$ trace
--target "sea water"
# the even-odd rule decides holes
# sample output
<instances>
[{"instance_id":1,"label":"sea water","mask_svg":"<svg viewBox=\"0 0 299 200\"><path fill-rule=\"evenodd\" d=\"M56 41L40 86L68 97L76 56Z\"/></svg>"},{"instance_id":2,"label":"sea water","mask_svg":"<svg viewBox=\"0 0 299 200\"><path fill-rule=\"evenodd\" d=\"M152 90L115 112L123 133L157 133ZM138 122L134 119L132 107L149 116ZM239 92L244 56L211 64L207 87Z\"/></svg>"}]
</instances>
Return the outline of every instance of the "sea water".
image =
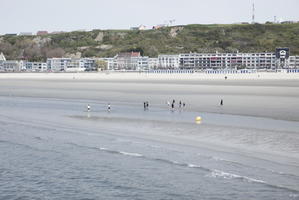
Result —
<instances>
[{"instance_id":1,"label":"sea water","mask_svg":"<svg viewBox=\"0 0 299 200\"><path fill-rule=\"evenodd\" d=\"M140 199L264 199L299 199L298 130L298 122L293 122L251 117L214 114L210 113L191 113L177 107L174 112L165 105L161 106L152 105L144 112L142 102L139 106L128 103L111 102L111 112L107 112L107 102L91 102L91 112L86 112L86 106L89 102L82 100L9 97L0 97L0 199ZM203 119L201 124L196 124L193 119L200 115Z\"/></svg>"}]
</instances>

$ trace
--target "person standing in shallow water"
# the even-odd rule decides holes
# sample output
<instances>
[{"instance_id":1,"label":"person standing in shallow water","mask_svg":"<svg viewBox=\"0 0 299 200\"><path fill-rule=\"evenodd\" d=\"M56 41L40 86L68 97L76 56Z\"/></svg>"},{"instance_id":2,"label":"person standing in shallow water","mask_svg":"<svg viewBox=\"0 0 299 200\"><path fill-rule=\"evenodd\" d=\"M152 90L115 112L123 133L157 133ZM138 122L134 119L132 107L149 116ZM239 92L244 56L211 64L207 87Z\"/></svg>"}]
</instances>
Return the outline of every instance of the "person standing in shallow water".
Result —
<instances>
[{"instance_id":1,"label":"person standing in shallow water","mask_svg":"<svg viewBox=\"0 0 299 200\"><path fill-rule=\"evenodd\" d=\"M111 111L111 107L110 103L108 103L108 106L107 109L109 113Z\"/></svg>"},{"instance_id":2,"label":"person standing in shallow water","mask_svg":"<svg viewBox=\"0 0 299 200\"><path fill-rule=\"evenodd\" d=\"M220 106L223 106L223 99L221 99L220 104Z\"/></svg>"}]
</instances>

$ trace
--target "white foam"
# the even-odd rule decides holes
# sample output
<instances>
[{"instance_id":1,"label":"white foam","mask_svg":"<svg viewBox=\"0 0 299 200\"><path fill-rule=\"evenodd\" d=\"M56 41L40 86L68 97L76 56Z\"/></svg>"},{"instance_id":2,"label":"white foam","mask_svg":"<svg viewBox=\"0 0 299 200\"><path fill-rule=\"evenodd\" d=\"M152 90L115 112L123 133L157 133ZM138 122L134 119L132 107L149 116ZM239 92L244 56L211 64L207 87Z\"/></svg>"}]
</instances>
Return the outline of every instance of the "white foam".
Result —
<instances>
[{"instance_id":1,"label":"white foam","mask_svg":"<svg viewBox=\"0 0 299 200\"><path fill-rule=\"evenodd\" d=\"M138 153L132 153L120 151L119 153L127 156L140 157L144 156L143 155Z\"/></svg>"},{"instance_id":2,"label":"white foam","mask_svg":"<svg viewBox=\"0 0 299 200\"><path fill-rule=\"evenodd\" d=\"M252 178L248 177L235 174L225 172L218 170L214 170L211 172L211 176L216 178L217 177L221 177L227 179L240 179L245 180L249 182L264 183L265 183L265 181Z\"/></svg>"},{"instance_id":3,"label":"white foam","mask_svg":"<svg viewBox=\"0 0 299 200\"><path fill-rule=\"evenodd\" d=\"M200 166L192 164L188 164L188 167L193 168L200 168Z\"/></svg>"}]
</instances>

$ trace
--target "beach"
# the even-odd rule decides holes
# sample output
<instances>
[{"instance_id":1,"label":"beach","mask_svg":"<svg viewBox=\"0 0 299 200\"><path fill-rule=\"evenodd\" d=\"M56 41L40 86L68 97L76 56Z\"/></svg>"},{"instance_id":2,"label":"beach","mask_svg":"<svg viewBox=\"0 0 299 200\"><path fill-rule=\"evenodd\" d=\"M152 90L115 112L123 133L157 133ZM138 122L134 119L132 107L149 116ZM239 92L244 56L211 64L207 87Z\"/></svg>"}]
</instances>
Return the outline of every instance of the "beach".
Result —
<instances>
[{"instance_id":1,"label":"beach","mask_svg":"<svg viewBox=\"0 0 299 200\"><path fill-rule=\"evenodd\" d=\"M273 73L238 74L160 74L138 73L102 73L20 73L0 74L0 122L1 126L0 145L2 163L0 170L3 178L0 182L0 198L11 199L18 194L16 187L23 191L21 198L36 199L51 195L59 199L99 199L213 199L221 197L227 199L299 199L299 74ZM175 108L171 109L166 103L175 100ZM144 110L143 103L149 101L149 110ZM179 101L186 103L185 107L179 107ZM194 121L199 115L203 119L199 122ZM111 112L107 111L107 104L111 104ZM224 105L219 105L222 98ZM87 111L88 103L91 109Z\"/></svg>"}]
</instances>

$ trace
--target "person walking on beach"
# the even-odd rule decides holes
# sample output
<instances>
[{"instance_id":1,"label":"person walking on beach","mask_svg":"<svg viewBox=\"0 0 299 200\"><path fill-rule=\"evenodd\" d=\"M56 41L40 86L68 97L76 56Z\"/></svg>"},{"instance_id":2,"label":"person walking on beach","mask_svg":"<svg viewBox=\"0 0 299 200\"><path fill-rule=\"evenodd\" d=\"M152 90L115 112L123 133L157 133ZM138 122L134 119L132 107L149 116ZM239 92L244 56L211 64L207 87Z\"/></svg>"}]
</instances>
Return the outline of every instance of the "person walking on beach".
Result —
<instances>
[{"instance_id":1,"label":"person walking on beach","mask_svg":"<svg viewBox=\"0 0 299 200\"><path fill-rule=\"evenodd\" d=\"M145 111L146 109L146 102L143 102L144 108Z\"/></svg>"},{"instance_id":2,"label":"person walking on beach","mask_svg":"<svg viewBox=\"0 0 299 200\"><path fill-rule=\"evenodd\" d=\"M179 103L179 108L181 108L182 104L181 100Z\"/></svg>"},{"instance_id":3,"label":"person walking on beach","mask_svg":"<svg viewBox=\"0 0 299 200\"><path fill-rule=\"evenodd\" d=\"M171 104L172 111L174 111L174 103Z\"/></svg>"},{"instance_id":4,"label":"person walking on beach","mask_svg":"<svg viewBox=\"0 0 299 200\"><path fill-rule=\"evenodd\" d=\"M90 105L88 103L87 107L87 111L90 112Z\"/></svg>"},{"instance_id":5,"label":"person walking on beach","mask_svg":"<svg viewBox=\"0 0 299 200\"><path fill-rule=\"evenodd\" d=\"M146 108L149 109L149 102L147 100L146 104Z\"/></svg>"},{"instance_id":6,"label":"person walking on beach","mask_svg":"<svg viewBox=\"0 0 299 200\"><path fill-rule=\"evenodd\" d=\"M223 99L221 99L220 104L220 106L223 106Z\"/></svg>"},{"instance_id":7,"label":"person walking on beach","mask_svg":"<svg viewBox=\"0 0 299 200\"><path fill-rule=\"evenodd\" d=\"M111 107L110 103L108 103L108 106L107 109L109 113L111 111Z\"/></svg>"}]
</instances>

